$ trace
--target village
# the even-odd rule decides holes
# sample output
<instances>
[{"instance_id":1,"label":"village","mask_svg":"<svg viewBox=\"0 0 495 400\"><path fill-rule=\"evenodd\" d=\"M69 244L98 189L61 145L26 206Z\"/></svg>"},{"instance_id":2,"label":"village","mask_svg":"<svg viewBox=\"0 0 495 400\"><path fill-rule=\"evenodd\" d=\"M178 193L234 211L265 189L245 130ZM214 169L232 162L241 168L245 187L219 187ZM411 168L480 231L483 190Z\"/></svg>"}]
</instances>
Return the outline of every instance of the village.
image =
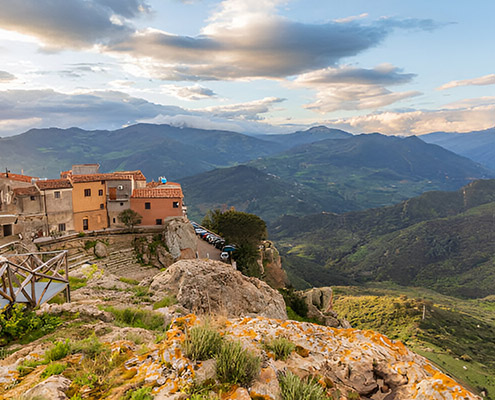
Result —
<instances>
[{"instance_id":1,"label":"village","mask_svg":"<svg viewBox=\"0 0 495 400\"><path fill-rule=\"evenodd\" d=\"M162 225L165 218L187 215L180 184L168 181L164 178L149 183L141 171L121 171L109 173L100 173L98 164L74 164L71 170L62 172L59 179L46 179L11 173L7 170L0 174L0 244L14 238L34 240L43 237L58 237L72 233L113 229L126 227L119 217L124 210L132 210L141 216L140 226Z\"/></svg>"}]
</instances>

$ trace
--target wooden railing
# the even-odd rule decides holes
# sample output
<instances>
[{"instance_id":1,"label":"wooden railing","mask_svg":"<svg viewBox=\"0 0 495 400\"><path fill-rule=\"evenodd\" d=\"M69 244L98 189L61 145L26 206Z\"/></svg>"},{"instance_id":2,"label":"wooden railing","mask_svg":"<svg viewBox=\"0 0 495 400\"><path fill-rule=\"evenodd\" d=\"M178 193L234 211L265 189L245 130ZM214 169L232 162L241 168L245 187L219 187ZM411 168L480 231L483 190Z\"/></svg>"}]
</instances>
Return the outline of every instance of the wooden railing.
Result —
<instances>
[{"instance_id":1,"label":"wooden railing","mask_svg":"<svg viewBox=\"0 0 495 400\"><path fill-rule=\"evenodd\" d=\"M8 304L21 303L25 303L34 308L47 301L55 295L63 291L65 292L66 301L70 301L70 294L67 255L67 251L55 251L51 252L43 252L35 253L6 255L0 256L0 299L7 300Z\"/></svg>"}]
</instances>

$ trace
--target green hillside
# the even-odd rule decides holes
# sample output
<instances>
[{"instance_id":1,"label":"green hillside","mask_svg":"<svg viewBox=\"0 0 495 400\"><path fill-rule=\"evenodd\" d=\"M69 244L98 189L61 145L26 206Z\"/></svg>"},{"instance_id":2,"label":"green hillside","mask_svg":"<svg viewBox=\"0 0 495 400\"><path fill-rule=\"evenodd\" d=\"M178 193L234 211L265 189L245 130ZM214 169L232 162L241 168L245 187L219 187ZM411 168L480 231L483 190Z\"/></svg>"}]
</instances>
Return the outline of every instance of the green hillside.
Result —
<instances>
[{"instance_id":1,"label":"green hillside","mask_svg":"<svg viewBox=\"0 0 495 400\"><path fill-rule=\"evenodd\" d=\"M485 391L488 399L495 399L495 303L492 297L476 300L463 300L445 296L424 289L401 287L387 284L388 288L384 285L360 287L335 287L334 308L340 316L346 318L354 328L373 329L385 334L391 338L403 341L416 352L428 358L443 370L479 393Z\"/></svg>"},{"instance_id":2,"label":"green hillside","mask_svg":"<svg viewBox=\"0 0 495 400\"><path fill-rule=\"evenodd\" d=\"M276 240L285 255L287 270L300 286L305 282L311 285L358 284L374 281L393 281L400 284L426 287L451 295L466 297L482 297L495 293L493 282L495 278L495 235L493 228L495 221L495 180L474 182L456 192L431 192L393 206L343 214L321 214L305 217L285 217L270 226L272 238Z\"/></svg>"}]
</instances>

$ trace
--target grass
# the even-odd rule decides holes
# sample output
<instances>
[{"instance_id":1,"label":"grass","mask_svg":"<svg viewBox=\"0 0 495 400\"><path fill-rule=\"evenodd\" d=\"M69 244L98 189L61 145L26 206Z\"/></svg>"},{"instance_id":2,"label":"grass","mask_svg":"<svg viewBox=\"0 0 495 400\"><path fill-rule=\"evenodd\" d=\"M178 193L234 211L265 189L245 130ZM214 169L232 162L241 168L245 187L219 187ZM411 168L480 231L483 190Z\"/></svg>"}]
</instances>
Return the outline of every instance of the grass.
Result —
<instances>
[{"instance_id":1,"label":"grass","mask_svg":"<svg viewBox=\"0 0 495 400\"><path fill-rule=\"evenodd\" d=\"M63 342L57 342L49 349L45 352L44 356L45 362L50 363L50 362L59 360L67 356L71 351L71 344L68 339Z\"/></svg>"},{"instance_id":2,"label":"grass","mask_svg":"<svg viewBox=\"0 0 495 400\"><path fill-rule=\"evenodd\" d=\"M137 285L139 284L139 281L133 279L122 277L120 277L119 280L120 281L124 283L125 283L136 286Z\"/></svg>"},{"instance_id":3,"label":"grass","mask_svg":"<svg viewBox=\"0 0 495 400\"><path fill-rule=\"evenodd\" d=\"M134 400L151 400L153 399L153 395L151 394L152 388L150 387L143 387L126 394L125 399Z\"/></svg>"},{"instance_id":4,"label":"grass","mask_svg":"<svg viewBox=\"0 0 495 400\"><path fill-rule=\"evenodd\" d=\"M260 371L261 361L259 357L244 349L241 343L237 341L224 341L216 358L217 362L216 370L219 381L223 383L236 384L247 387L249 386L258 375Z\"/></svg>"},{"instance_id":5,"label":"grass","mask_svg":"<svg viewBox=\"0 0 495 400\"><path fill-rule=\"evenodd\" d=\"M117 323L122 325L158 331L165 331L164 318L160 313L136 308L126 308L122 309L111 307L104 307L103 309L113 314Z\"/></svg>"},{"instance_id":6,"label":"grass","mask_svg":"<svg viewBox=\"0 0 495 400\"><path fill-rule=\"evenodd\" d=\"M286 360L289 356L296 348L295 344L291 342L285 338L275 338L265 342L263 347L268 351L272 352L275 356L275 360Z\"/></svg>"},{"instance_id":7,"label":"grass","mask_svg":"<svg viewBox=\"0 0 495 400\"><path fill-rule=\"evenodd\" d=\"M63 373L66 369L68 364L64 363L53 363L49 365L48 365L43 373L42 372L41 378L43 378L44 379L54 375L59 375Z\"/></svg>"},{"instance_id":8,"label":"grass","mask_svg":"<svg viewBox=\"0 0 495 400\"><path fill-rule=\"evenodd\" d=\"M177 304L178 303L177 299L173 296L165 296L165 297L158 301L153 304L153 309L156 310L156 309L166 307Z\"/></svg>"},{"instance_id":9,"label":"grass","mask_svg":"<svg viewBox=\"0 0 495 400\"><path fill-rule=\"evenodd\" d=\"M222 345L222 337L218 332L207 325L200 325L192 328L186 332L186 339L184 342L184 352L187 357L193 360L206 360L212 358L217 355Z\"/></svg>"},{"instance_id":10,"label":"grass","mask_svg":"<svg viewBox=\"0 0 495 400\"><path fill-rule=\"evenodd\" d=\"M69 276L69 285L71 290L76 290L80 288L85 287L87 284L88 279Z\"/></svg>"},{"instance_id":11,"label":"grass","mask_svg":"<svg viewBox=\"0 0 495 400\"><path fill-rule=\"evenodd\" d=\"M289 371L280 375L279 380L282 400L327 400L325 389L316 382L312 380L302 380L297 376Z\"/></svg>"}]
</instances>

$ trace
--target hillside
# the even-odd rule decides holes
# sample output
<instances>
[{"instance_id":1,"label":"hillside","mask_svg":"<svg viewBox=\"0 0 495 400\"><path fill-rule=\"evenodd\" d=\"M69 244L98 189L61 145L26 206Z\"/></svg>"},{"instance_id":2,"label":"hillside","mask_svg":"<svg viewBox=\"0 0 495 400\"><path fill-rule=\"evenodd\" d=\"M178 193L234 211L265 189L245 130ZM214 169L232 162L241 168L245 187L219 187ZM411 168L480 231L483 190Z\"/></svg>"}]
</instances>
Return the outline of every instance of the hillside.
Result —
<instances>
[{"instance_id":1,"label":"hillside","mask_svg":"<svg viewBox=\"0 0 495 400\"><path fill-rule=\"evenodd\" d=\"M339 215L325 213L306 217L284 217L270 227L271 235L286 256L284 265L295 283L302 285L304 281L317 286L359 283L374 281L392 281L404 285L420 286L434 289L443 293L465 297L481 297L495 293L492 283L494 278L493 259L495 236L493 228L495 206L495 180L474 182L456 192L430 192L393 206Z\"/></svg>"},{"instance_id":2,"label":"hillside","mask_svg":"<svg viewBox=\"0 0 495 400\"><path fill-rule=\"evenodd\" d=\"M256 213L268 221L272 221L283 215L306 215L321 211L338 213L392 204L433 189L455 190L474 178L491 177L493 173L467 159L434 145L429 145L414 137L404 139L376 134L351 136L347 139L331 139L298 146L279 154L260 158L247 164L251 169L242 168L218 169L182 180L190 209L195 218L201 217L208 208L223 206L233 206L240 210Z\"/></svg>"},{"instance_id":3,"label":"hillside","mask_svg":"<svg viewBox=\"0 0 495 400\"><path fill-rule=\"evenodd\" d=\"M481 164L490 169L495 169L495 128L491 128L483 131L476 131L465 133L459 133L437 132L420 136L421 139L427 143L436 144L441 146L457 154L461 155Z\"/></svg>"},{"instance_id":4,"label":"hillside","mask_svg":"<svg viewBox=\"0 0 495 400\"><path fill-rule=\"evenodd\" d=\"M58 177L60 171L70 169L72 164L100 162L102 171L141 169L146 176L156 179L159 175L164 175L173 180L217 168L251 160L258 157L272 154L281 150L280 146L274 143L232 132L173 127L168 125L139 124L114 131L86 131L78 128L62 129L55 128L45 129L33 129L21 135L0 139L0 160L2 165L7 167L13 172L23 172L35 176Z\"/></svg>"}]
</instances>

